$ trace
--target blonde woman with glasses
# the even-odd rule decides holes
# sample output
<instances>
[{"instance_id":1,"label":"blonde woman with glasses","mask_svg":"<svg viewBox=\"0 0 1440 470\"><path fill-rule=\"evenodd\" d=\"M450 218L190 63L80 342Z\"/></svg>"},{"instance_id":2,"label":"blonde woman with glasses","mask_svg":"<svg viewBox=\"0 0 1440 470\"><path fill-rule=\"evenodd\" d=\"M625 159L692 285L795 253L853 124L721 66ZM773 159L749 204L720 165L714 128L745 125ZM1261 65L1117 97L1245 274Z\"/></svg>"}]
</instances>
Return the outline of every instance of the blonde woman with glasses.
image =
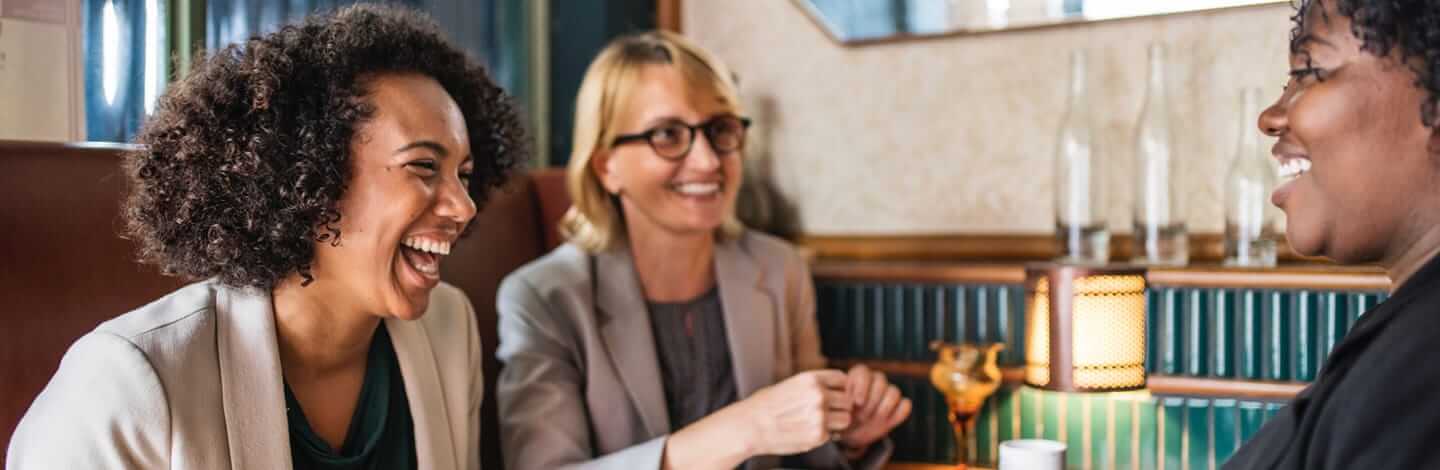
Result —
<instances>
[{"instance_id":1,"label":"blonde woman with glasses","mask_svg":"<svg viewBox=\"0 0 1440 470\"><path fill-rule=\"evenodd\" d=\"M568 243L504 279L498 297L501 374L498 386L503 453L511 470L567 468L660 469L809 467L813 468L881 468L894 447L885 436L911 412L911 405L881 373L858 367L848 372L826 369L817 338L813 288L806 262L784 241L743 228L734 216L747 127L728 68L711 54L674 33L654 32L618 39L601 52L586 73L577 98L575 136L567 183L575 203L561 224Z\"/></svg>"}]
</instances>

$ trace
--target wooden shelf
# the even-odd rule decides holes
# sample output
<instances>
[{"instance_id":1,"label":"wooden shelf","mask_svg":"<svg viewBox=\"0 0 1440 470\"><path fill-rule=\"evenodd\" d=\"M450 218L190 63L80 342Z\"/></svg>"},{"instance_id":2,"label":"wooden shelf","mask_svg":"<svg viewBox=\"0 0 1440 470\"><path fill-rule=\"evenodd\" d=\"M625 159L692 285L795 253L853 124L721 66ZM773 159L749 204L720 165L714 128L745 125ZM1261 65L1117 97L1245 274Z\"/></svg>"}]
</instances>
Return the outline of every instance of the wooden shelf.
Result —
<instances>
[{"instance_id":1,"label":"wooden shelf","mask_svg":"<svg viewBox=\"0 0 1440 470\"><path fill-rule=\"evenodd\" d=\"M1207 378L1157 375L1152 374L1147 379L1147 391L1162 395L1179 395L1203 397L1254 399L1264 400L1290 400L1309 384L1299 382L1282 382L1255 380ZM927 379L932 363L916 361L846 360L832 360L830 366L844 371L857 364L862 364L891 376L898 376ZM1002 380L1005 384L1016 385L1023 383L1024 370L1019 367L1001 368Z\"/></svg>"}]
</instances>

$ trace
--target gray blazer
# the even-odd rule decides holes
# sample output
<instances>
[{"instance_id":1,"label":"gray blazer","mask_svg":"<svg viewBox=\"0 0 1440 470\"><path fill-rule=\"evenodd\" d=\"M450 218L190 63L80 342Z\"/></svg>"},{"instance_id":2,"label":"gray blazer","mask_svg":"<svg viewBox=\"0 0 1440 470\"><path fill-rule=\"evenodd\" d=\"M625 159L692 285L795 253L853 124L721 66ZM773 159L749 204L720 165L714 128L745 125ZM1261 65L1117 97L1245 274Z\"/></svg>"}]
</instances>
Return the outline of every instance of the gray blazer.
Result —
<instances>
[{"instance_id":1,"label":"gray blazer","mask_svg":"<svg viewBox=\"0 0 1440 470\"><path fill-rule=\"evenodd\" d=\"M506 277L497 296L499 346L496 355L504 365L497 383L503 454L509 470L569 468L630 470L660 468L665 439L671 431L652 329L638 277L628 249L621 248L592 256L568 243ZM717 244L714 261L739 397L744 398L797 372L826 367L818 341L812 280L806 263L786 242L748 230L736 239ZM848 468L848 463L833 443L803 455L803 465L815 468ZM888 459L893 446L888 439L868 452L862 468L880 468ZM750 469L776 468L781 458L770 456L752 460Z\"/></svg>"},{"instance_id":2,"label":"gray blazer","mask_svg":"<svg viewBox=\"0 0 1440 470\"><path fill-rule=\"evenodd\" d=\"M106 322L81 338L67 351L57 373L20 421L9 447L7 469L291 469L289 434L271 295L208 281L189 285L146 306ZM418 469L475 470L479 468L479 406L483 394L479 338L471 305L461 291L443 283L431 291L429 309L418 321L385 320L400 366L413 420Z\"/></svg>"}]
</instances>

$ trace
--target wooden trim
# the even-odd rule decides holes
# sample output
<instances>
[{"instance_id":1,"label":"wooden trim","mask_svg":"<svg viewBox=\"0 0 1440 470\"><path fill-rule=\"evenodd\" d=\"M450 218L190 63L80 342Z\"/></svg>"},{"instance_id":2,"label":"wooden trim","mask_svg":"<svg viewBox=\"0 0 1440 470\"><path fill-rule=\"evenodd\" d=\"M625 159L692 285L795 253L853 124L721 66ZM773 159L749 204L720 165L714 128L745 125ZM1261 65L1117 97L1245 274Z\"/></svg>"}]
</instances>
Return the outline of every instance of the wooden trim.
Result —
<instances>
[{"instance_id":1,"label":"wooden trim","mask_svg":"<svg viewBox=\"0 0 1440 470\"><path fill-rule=\"evenodd\" d=\"M931 362L913 361L861 360L846 359L842 360L830 360L830 366L836 369L847 370L856 365L862 364L872 369L883 372L887 375L894 376L928 379L932 365ZM1001 369L1002 383L1011 384L1017 384L1023 382L1024 372L1023 368L1017 367L1002 368Z\"/></svg>"},{"instance_id":2,"label":"wooden trim","mask_svg":"<svg viewBox=\"0 0 1440 470\"><path fill-rule=\"evenodd\" d=\"M1147 378L1148 388L1152 393L1168 395L1181 395L1211 397L1240 398L1272 400L1291 400L1309 384L1298 382L1282 382L1204 378L1152 375Z\"/></svg>"},{"instance_id":3,"label":"wooden trim","mask_svg":"<svg viewBox=\"0 0 1440 470\"><path fill-rule=\"evenodd\" d=\"M1251 380L1202 378L1158 375L1149 375L1146 390L1159 395L1179 395L1222 398L1238 398L1272 400L1290 400L1309 384L1301 382L1283 382ZM830 366L844 371L858 364L862 364L891 376L928 379L932 363L919 361L852 360L831 360ZM1002 367L1002 383L1014 385L1023 383L1024 371L1022 367Z\"/></svg>"},{"instance_id":4,"label":"wooden trim","mask_svg":"<svg viewBox=\"0 0 1440 470\"><path fill-rule=\"evenodd\" d=\"M813 276L820 279L835 280L887 282L901 280L912 282L944 282L986 284L1018 284L1024 282L1025 274L1023 265L1015 264L965 264L934 262L924 262L846 261L821 259L815 262L811 267Z\"/></svg>"},{"instance_id":5,"label":"wooden trim","mask_svg":"<svg viewBox=\"0 0 1440 470\"><path fill-rule=\"evenodd\" d=\"M863 235L859 236L829 235L801 235L797 240L798 244L811 250L820 258L871 260L982 261L1046 261L1054 259L1058 252L1054 236L1047 234L924 234L918 235ZM1191 233L1189 241L1191 262L1218 262L1224 257L1224 234L1208 233ZM1132 237L1128 234L1116 234L1111 236L1111 261L1124 262L1130 258ZM1329 264L1322 259L1297 255L1283 239L1277 248L1280 261Z\"/></svg>"},{"instance_id":6,"label":"wooden trim","mask_svg":"<svg viewBox=\"0 0 1440 470\"><path fill-rule=\"evenodd\" d=\"M682 0L657 0L656 8L657 20L657 28L677 33L682 33Z\"/></svg>"},{"instance_id":7,"label":"wooden trim","mask_svg":"<svg viewBox=\"0 0 1440 470\"><path fill-rule=\"evenodd\" d=\"M1147 282L1153 286L1229 288L1302 289L1374 291L1388 290L1391 284L1385 273L1377 268L1330 265L1286 265L1275 268L1228 268L1210 263L1181 268L1154 268L1147 271ZM1025 279L1025 265L1018 263L974 263L931 261L875 261L841 260L822 258L812 263L812 275L817 279L832 281L865 282L908 282L976 284L1022 284Z\"/></svg>"},{"instance_id":8,"label":"wooden trim","mask_svg":"<svg viewBox=\"0 0 1440 470\"><path fill-rule=\"evenodd\" d=\"M1382 291L1391 288L1391 281L1382 269L1368 267L1332 266L1290 266L1273 269L1248 269L1207 266L1173 269L1152 269L1147 274L1147 282L1153 285L1194 287L1297 289L1348 290Z\"/></svg>"}]
</instances>

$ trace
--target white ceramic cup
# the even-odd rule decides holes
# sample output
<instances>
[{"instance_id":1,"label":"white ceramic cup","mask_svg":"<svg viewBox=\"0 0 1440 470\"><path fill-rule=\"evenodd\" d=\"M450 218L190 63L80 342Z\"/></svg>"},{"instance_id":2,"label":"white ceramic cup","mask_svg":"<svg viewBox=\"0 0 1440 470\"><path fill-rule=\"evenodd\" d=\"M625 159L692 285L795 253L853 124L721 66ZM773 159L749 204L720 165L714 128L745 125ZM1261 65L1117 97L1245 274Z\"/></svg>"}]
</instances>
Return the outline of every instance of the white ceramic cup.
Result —
<instances>
[{"instance_id":1,"label":"white ceramic cup","mask_svg":"<svg viewBox=\"0 0 1440 470\"><path fill-rule=\"evenodd\" d=\"M1067 448L1065 443L1050 440L1032 439L1003 441L999 447L999 465L998 470L1065 470L1065 456Z\"/></svg>"}]
</instances>

